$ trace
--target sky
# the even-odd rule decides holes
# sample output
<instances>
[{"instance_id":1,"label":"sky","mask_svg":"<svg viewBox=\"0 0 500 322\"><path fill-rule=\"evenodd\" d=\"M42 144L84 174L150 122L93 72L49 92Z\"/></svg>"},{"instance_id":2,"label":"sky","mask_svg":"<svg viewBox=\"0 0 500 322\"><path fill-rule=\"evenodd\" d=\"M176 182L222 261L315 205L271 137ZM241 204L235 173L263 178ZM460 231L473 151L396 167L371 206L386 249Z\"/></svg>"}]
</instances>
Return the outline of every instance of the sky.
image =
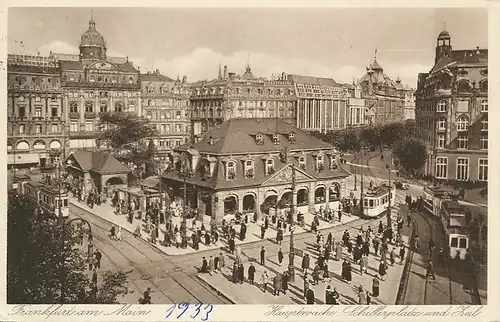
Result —
<instances>
[{"instance_id":1,"label":"sky","mask_svg":"<svg viewBox=\"0 0 500 322\"><path fill-rule=\"evenodd\" d=\"M81 35L88 29L88 23L92 10L97 29L107 42L109 56L128 57L143 72L159 69L161 73L172 78L187 76L189 82L217 78L219 64L228 66L228 71L242 74L248 61L254 75L270 78L273 73L282 73L334 78L335 81L352 83L353 78L361 78L377 52L377 60L391 78L395 79L399 76L404 84L415 87L418 73L429 71L433 66L437 36L445 28L451 35L453 49L488 48L488 9L454 8L212 8L11 8L8 12L8 52L18 54L35 54L48 55L50 51L58 53L77 53Z\"/></svg>"}]
</instances>

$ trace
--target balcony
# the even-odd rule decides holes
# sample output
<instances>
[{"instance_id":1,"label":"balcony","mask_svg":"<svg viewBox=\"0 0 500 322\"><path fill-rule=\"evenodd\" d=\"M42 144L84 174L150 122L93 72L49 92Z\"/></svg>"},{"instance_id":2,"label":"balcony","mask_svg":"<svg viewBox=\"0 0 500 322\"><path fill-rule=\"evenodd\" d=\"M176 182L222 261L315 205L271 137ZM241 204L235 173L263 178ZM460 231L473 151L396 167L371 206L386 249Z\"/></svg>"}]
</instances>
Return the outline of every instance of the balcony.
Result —
<instances>
[{"instance_id":1,"label":"balcony","mask_svg":"<svg viewBox=\"0 0 500 322\"><path fill-rule=\"evenodd\" d=\"M90 82L67 81L66 81L62 81L62 87L79 88L89 88L96 89L94 88L111 89L132 90L136 91L140 91L141 87L141 83L112 83Z\"/></svg>"},{"instance_id":2,"label":"balcony","mask_svg":"<svg viewBox=\"0 0 500 322\"><path fill-rule=\"evenodd\" d=\"M88 119L92 119L96 118L96 113L94 112L85 112L84 115L85 118Z\"/></svg>"}]
</instances>

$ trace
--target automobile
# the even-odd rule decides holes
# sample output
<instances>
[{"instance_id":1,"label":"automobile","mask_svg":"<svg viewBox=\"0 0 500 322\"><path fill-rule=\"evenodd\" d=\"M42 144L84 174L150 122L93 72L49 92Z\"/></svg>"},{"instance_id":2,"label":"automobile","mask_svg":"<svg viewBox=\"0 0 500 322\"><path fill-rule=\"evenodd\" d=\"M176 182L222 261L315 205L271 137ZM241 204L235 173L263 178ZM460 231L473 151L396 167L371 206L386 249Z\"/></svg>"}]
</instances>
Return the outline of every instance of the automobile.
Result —
<instances>
[{"instance_id":1,"label":"automobile","mask_svg":"<svg viewBox=\"0 0 500 322\"><path fill-rule=\"evenodd\" d=\"M408 190L410 186L409 185L407 182L401 181L396 181L395 184L396 189L403 190Z\"/></svg>"}]
</instances>

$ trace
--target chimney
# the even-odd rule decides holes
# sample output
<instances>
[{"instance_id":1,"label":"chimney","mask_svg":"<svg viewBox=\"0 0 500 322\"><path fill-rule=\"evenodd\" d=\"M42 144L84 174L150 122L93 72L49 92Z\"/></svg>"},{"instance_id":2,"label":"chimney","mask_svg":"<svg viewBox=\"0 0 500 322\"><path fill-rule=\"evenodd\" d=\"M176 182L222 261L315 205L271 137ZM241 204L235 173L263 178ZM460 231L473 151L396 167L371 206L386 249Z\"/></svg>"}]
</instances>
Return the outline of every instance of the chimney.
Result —
<instances>
[{"instance_id":1,"label":"chimney","mask_svg":"<svg viewBox=\"0 0 500 322\"><path fill-rule=\"evenodd\" d=\"M221 66L219 63L218 72L218 80L222 80L222 75Z\"/></svg>"},{"instance_id":2,"label":"chimney","mask_svg":"<svg viewBox=\"0 0 500 322\"><path fill-rule=\"evenodd\" d=\"M227 80L228 75L227 66L226 64L224 67L224 73L223 71L224 75L223 73L224 80Z\"/></svg>"},{"instance_id":3,"label":"chimney","mask_svg":"<svg viewBox=\"0 0 500 322\"><path fill-rule=\"evenodd\" d=\"M159 69L156 69L156 74L160 74Z\"/></svg>"},{"instance_id":4,"label":"chimney","mask_svg":"<svg viewBox=\"0 0 500 322\"><path fill-rule=\"evenodd\" d=\"M233 79L235 77L235 73L233 72L229 73L228 74L229 79Z\"/></svg>"}]
</instances>

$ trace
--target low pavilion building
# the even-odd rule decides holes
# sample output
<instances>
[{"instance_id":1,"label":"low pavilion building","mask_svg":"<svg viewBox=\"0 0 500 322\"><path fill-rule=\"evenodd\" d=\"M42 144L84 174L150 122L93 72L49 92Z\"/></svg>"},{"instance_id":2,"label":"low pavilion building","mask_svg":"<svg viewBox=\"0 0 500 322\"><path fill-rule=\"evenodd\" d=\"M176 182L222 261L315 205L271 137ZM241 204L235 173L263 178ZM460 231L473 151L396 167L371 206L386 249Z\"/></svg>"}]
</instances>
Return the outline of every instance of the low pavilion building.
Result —
<instances>
[{"instance_id":1,"label":"low pavilion building","mask_svg":"<svg viewBox=\"0 0 500 322\"><path fill-rule=\"evenodd\" d=\"M282 119L270 118L252 119L231 119L214 128L201 140L193 144L187 144L174 150L172 164L161 176L162 184L171 199L192 208L197 208L200 215L208 215L217 222L221 222L225 215L237 212L257 214L258 219L272 207L287 208L292 204L297 205L297 211L308 213L327 208L338 209L340 200L346 193L345 180L349 173L340 167L338 154L332 146L300 130ZM295 174L295 188L292 192L292 178Z\"/></svg>"}]
</instances>

